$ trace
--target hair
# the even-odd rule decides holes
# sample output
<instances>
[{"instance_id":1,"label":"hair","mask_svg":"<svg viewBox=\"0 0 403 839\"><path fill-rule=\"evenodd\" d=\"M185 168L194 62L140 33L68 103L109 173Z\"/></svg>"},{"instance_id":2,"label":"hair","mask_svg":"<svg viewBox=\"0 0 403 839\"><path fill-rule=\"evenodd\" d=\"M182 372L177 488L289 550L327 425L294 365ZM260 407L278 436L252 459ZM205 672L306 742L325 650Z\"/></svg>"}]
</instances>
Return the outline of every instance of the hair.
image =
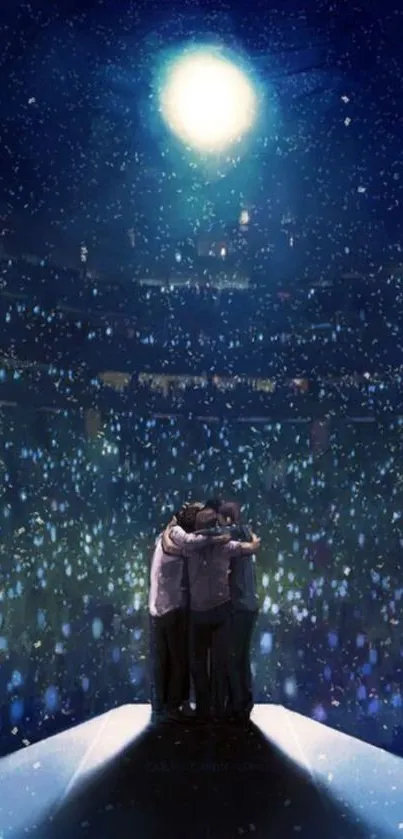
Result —
<instances>
[{"instance_id":1,"label":"hair","mask_svg":"<svg viewBox=\"0 0 403 839\"><path fill-rule=\"evenodd\" d=\"M202 510L198 511L196 515L195 526L195 530L201 530L215 527L218 522L218 515L213 509L204 507Z\"/></svg>"},{"instance_id":2,"label":"hair","mask_svg":"<svg viewBox=\"0 0 403 839\"><path fill-rule=\"evenodd\" d=\"M241 517L241 513L240 506L238 502L224 501L220 506L220 514L224 516L226 519L230 519L232 523L238 523Z\"/></svg>"},{"instance_id":3,"label":"hair","mask_svg":"<svg viewBox=\"0 0 403 839\"><path fill-rule=\"evenodd\" d=\"M189 534L195 530L196 516L202 510L204 505L199 502L192 502L188 503L185 503L176 514L176 519L179 526Z\"/></svg>"},{"instance_id":4,"label":"hair","mask_svg":"<svg viewBox=\"0 0 403 839\"><path fill-rule=\"evenodd\" d=\"M221 515L226 519L230 519L231 523L239 523L241 516L241 512L239 503L235 501L224 501L218 498L217 498L206 501L205 505L205 509L213 510Z\"/></svg>"},{"instance_id":5,"label":"hair","mask_svg":"<svg viewBox=\"0 0 403 839\"><path fill-rule=\"evenodd\" d=\"M218 498L212 498L214 499L209 499L205 504L205 509L209 509L213 510L217 513L220 512L220 507L221 509L222 504L221 500Z\"/></svg>"}]
</instances>

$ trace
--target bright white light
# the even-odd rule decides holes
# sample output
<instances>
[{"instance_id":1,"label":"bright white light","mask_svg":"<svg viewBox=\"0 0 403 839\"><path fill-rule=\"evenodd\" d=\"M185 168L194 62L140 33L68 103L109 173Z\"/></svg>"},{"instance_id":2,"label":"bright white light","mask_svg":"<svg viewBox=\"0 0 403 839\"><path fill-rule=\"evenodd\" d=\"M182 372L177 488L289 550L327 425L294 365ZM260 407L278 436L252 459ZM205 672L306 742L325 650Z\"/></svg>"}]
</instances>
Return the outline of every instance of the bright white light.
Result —
<instances>
[{"instance_id":1,"label":"bright white light","mask_svg":"<svg viewBox=\"0 0 403 839\"><path fill-rule=\"evenodd\" d=\"M219 151L235 141L248 131L252 124L256 111L256 96L251 84L241 70L225 58L211 53L199 52L180 59L169 73L165 87L161 95L161 109L165 120L173 132L189 145L201 151Z\"/></svg>"}]
</instances>

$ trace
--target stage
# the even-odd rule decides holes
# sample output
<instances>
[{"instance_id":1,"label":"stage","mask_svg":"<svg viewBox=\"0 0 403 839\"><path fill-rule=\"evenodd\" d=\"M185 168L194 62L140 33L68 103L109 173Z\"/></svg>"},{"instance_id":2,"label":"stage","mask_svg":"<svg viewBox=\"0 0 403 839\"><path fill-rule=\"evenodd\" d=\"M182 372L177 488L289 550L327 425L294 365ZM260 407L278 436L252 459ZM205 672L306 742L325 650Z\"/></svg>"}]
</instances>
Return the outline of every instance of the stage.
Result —
<instances>
[{"instance_id":1,"label":"stage","mask_svg":"<svg viewBox=\"0 0 403 839\"><path fill-rule=\"evenodd\" d=\"M242 836L257 839L287 839L294 836L324 839L380 839L403 836L403 760L278 706L256 706L250 728L242 731L229 726L169 725L150 727L150 706L129 704L0 760L0 838L13 839L32 834L43 839L124 839L128 837L160 839L235 839Z\"/></svg>"}]
</instances>

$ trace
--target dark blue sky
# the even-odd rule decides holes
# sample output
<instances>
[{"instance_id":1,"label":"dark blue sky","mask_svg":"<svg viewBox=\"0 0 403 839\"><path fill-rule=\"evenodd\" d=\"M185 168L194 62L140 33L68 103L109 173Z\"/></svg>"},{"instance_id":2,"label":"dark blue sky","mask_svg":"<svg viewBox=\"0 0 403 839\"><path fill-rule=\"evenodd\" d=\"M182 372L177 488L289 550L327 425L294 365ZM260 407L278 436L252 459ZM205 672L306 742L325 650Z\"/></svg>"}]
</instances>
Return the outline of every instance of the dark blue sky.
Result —
<instances>
[{"instance_id":1,"label":"dark blue sky","mask_svg":"<svg viewBox=\"0 0 403 839\"><path fill-rule=\"evenodd\" d=\"M18 247L75 262L82 239L89 244L95 261L111 270L120 262L161 259L175 247L175 240L191 237L201 227L217 223L235 224L243 200L255 207L253 219L257 263L268 261L284 273L327 271L335 261L348 270L395 259L401 234L403 101L401 92L403 16L396 3L315 3L313 12L304 12L303 3L287 2L271 6L262 0L251 3L206 2L173 4L157 2L65 2L49 9L49 3L3 3L1 35L2 62L0 204L4 227L11 230ZM190 156L167 134L156 113L153 81L156 68L163 63L164 51L189 40L220 43L247 59L265 95L259 122L239 158L208 169ZM289 213L296 219L297 248L289 249L282 219ZM132 227L137 233L137 256L133 254L127 234Z\"/></svg>"}]
</instances>

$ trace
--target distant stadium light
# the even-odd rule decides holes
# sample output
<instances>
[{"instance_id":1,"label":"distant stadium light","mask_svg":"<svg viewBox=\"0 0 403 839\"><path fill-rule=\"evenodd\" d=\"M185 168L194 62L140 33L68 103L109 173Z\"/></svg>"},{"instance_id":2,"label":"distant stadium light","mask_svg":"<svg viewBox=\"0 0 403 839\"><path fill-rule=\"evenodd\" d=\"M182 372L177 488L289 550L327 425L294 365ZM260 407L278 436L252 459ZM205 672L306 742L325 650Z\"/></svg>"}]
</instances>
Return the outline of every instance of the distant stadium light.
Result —
<instances>
[{"instance_id":1,"label":"distant stadium light","mask_svg":"<svg viewBox=\"0 0 403 839\"><path fill-rule=\"evenodd\" d=\"M256 95L252 85L242 70L226 58L211 51L200 50L186 55L178 60L169 71L160 96L160 105L162 114L169 127L182 141L200 152L216 152L224 149L242 137L252 126L256 113Z\"/></svg>"}]
</instances>

